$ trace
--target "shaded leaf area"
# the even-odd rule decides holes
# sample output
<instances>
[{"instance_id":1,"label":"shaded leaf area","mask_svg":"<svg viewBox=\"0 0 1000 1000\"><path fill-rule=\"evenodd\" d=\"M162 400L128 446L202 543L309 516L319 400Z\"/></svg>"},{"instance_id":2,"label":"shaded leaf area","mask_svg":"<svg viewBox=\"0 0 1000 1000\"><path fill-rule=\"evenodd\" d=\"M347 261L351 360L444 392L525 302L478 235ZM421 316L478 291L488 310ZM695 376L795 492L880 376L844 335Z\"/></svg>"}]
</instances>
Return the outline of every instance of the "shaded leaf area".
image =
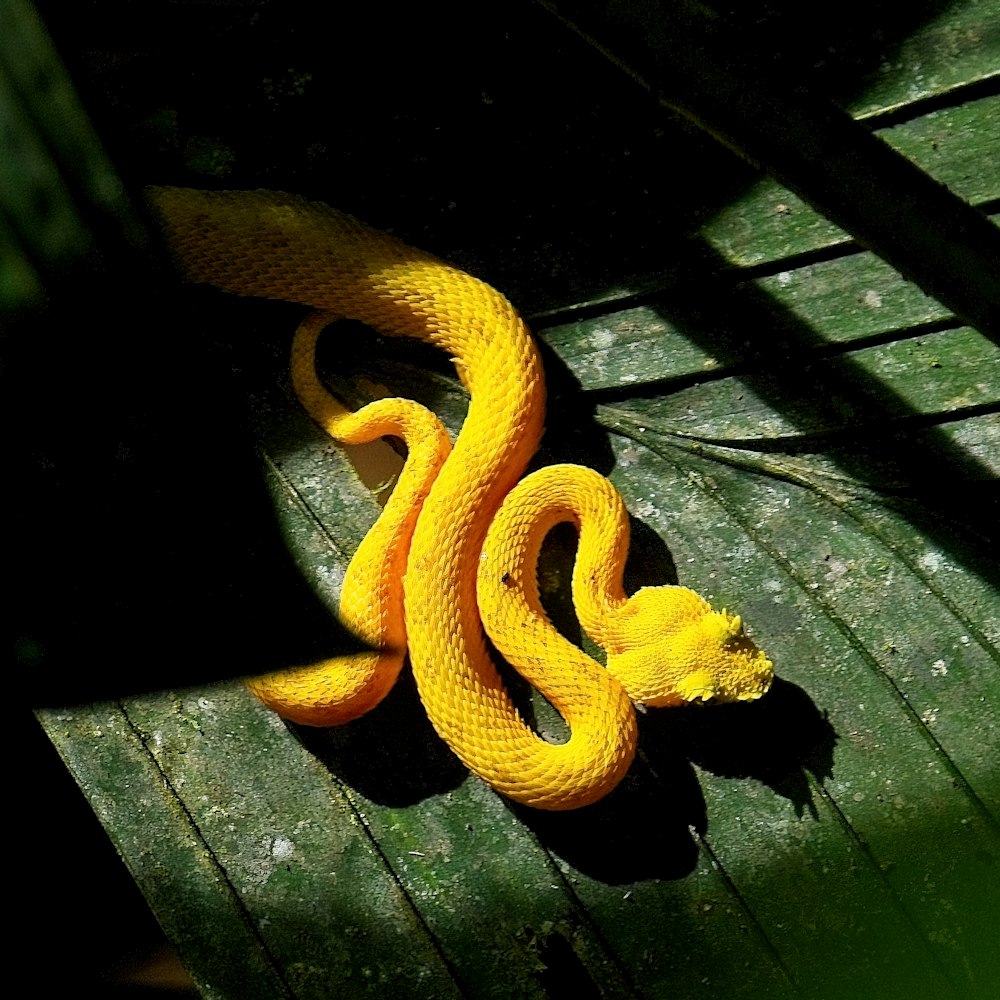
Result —
<instances>
[{"instance_id":1,"label":"shaded leaf area","mask_svg":"<svg viewBox=\"0 0 1000 1000\"><path fill-rule=\"evenodd\" d=\"M807 77L811 85L828 93L856 117L885 116L926 105L953 88L965 88L996 76L997 64L990 58L995 11L990 0L941 0L911 5L904 12L890 2L853 3L811 12L784 0L770 0L766 3L739 4L708 2L701 5L715 11L738 29L748 49L766 54L776 65L791 75Z\"/></svg>"},{"instance_id":2,"label":"shaded leaf area","mask_svg":"<svg viewBox=\"0 0 1000 1000\"><path fill-rule=\"evenodd\" d=\"M732 262L776 260L784 240L790 253L802 252L812 231L836 242L845 237L784 193L771 205L772 187L741 214L739 201L758 179L756 172L690 125L658 110L652 98L534 3L482 5L471 22L467 6L451 2L397 12L390 28L379 8L340 10L335 24L314 4L126 4L108 0L85 6L39 4L117 161L135 183L184 183L196 186L286 189L324 200L487 277L530 313L660 284L673 268L675 234L695 232L720 213L737 213L728 236L707 237ZM923 0L901 12L896 4L852 3L857 14L804 20L793 3L753 4L725 16L746 18L754 50L786 71L790 87L804 80L848 104L875 85L865 111L890 110L915 99L941 101L940 114L961 114L964 84L992 85L998 42L988 3ZM982 131L940 127L937 154L918 136L919 163L944 183L977 200L977 169L963 181L947 164L972 162L955 143L979 147ZM913 126L905 122L878 130L901 148ZM452 45L456 28L475 43Z\"/></svg>"}]
</instances>

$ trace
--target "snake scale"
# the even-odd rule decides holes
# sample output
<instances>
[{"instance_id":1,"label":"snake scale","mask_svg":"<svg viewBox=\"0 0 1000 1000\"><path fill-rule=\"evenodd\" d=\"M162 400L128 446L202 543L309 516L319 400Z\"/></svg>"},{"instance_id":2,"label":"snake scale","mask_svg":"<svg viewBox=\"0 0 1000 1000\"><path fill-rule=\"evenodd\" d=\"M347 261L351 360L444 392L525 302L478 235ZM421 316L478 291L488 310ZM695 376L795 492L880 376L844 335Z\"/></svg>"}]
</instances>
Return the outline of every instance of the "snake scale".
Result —
<instances>
[{"instance_id":1,"label":"snake scale","mask_svg":"<svg viewBox=\"0 0 1000 1000\"><path fill-rule=\"evenodd\" d=\"M637 748L634 702L652 706L753 700L768 691L773 664L743 633L739 617L716 611L692 590L677 586L644 588L628 598L621 582L628 545L628 516L616 489L595 471L576 465L552 465L521 478L542 437L545 401L542 365L529 331L506 298L477 278L322 204L278 192L209 192L176 188L151 188L147 195L177 264L187 279L236 294L286 300L312 307L292 342L292 383L310 415L340 443L362 443L390 434L406 441L407 461L384 511L353 557L343 585L341 619L374 650L247 680L248 686L263 702L291 721L313 725L342 724L368 711L390 690L408 652L421 699L436 730L467 767L504 795L531 806L558 811L598 801L622 779ZM315 372L314 353L321 330L340 317L358 320L387 335L418 338L448 352L472 400L454 446L434 414L409 399L382 399L351 413L325 390ZM580 624L607 653L606 668L585 654L553 628L538 598L537 559L546 532L560 522L572 522L580 534L571 587ZM491 659L483 629L507 660L556 707L570 728L570 738L563 744L548 743L522 720Z\"/></svg>"}]
</instances>

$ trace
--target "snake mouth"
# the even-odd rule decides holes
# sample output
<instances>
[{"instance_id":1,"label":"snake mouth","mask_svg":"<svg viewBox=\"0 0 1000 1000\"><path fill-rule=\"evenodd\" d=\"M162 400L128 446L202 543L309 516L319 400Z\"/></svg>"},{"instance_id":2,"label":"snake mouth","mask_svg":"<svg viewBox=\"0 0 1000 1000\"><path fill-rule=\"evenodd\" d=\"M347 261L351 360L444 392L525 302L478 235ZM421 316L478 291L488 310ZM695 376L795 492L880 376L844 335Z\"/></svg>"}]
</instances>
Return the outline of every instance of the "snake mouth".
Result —
<instances>
[{"instance_id":1,"label":"snake mouth","mask_svg":"<svg viewBox=\"0 0 1000 1000\"><path fill-rule=\"evenodd\" d=\"M756 679L757 683L745 681L734 691L716 687L685 691L683 703L699 709L722 705L747 704L757 701L769 692L774 677L769 660L766 669L761 671Z\"/></svg>"},{"instance_id":2,"label":"snake mouth","mask_svg":"<svg viewBox=\"0 0 1000 1000\"><path fill-rule=\"evenodd\" d=\"M715 694L692 698L687 704L688 704L698 709L702 709L725 703Z\"/></svg>"}]
</instances>

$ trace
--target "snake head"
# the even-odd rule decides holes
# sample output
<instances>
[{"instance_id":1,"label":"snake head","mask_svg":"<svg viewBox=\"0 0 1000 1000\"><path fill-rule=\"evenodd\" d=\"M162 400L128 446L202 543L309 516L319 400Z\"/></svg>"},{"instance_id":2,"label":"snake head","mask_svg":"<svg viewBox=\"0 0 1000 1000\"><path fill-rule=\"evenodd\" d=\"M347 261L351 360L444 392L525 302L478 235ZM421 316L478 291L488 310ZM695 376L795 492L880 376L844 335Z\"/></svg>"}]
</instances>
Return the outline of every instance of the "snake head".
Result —
<instances>
[{"instance_id":1,"label":"snake head","mask_svg":"<svg viewBox=\"0 0 1000 1000\"><path fill-rule=\"evenodd\" d=\"M752 701L768 691L773 677L773 663L743 632L741 617L714 611L702 597L685 587L664 586L642 589L628 599L616 616L615 641L608 646L607 668L622 684L634 702L663 707L691 703Z\"/></svg>"}]
</instances>

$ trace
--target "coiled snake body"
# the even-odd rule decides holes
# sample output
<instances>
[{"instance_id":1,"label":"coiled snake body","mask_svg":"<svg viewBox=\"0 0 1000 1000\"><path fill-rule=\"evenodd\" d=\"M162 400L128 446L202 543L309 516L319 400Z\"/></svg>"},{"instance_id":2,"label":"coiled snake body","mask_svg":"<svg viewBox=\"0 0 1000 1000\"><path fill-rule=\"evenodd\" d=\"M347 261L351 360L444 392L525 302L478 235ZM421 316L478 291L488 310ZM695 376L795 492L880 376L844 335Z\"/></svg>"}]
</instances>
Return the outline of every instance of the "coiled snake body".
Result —
<instances>
[{"instance_id":1,"label":"coiled snake body","mask_svg":"<svg viewBox=\"0 0 1000 1000\"><path fill-rule=\"evenodd\" d=\"M699 595L680 586L645 588L628 598L621 587L629 524L620 496L601 475L580 466L556 464L520 479L540 440L544 417L544 384L539 355L525 326L504 296L463 272L326 206L276 192L207 192L155 187L147 193L178 264L189 279L233 293L294 301L318 309L303 322L293 343L292 374L296 393L312 417L341 443L362 443L387 434L405 439L407 462L387 506L351 562L343 587L341 618L376 650L248 680L251 691L286 718L311 725L339 724L363 714L388 692L408 651L422 702L436 730L466 765L501 793L517 801L545 809L571 809L596 801L613 788L628 769L636 748L633 701L664 706L694 701L753 700L769 689L773 665L743 634L739 617L713 611ZM453 446L438 419L413 400L379 400L352 414L326 392L315 373L314 350L320 331L337 317L359 320L385 334L419 338L449 352L471 397L467 418ZM573 576L573 598L582 627L608 652L605 669L554 630L540 604L535 570L540 544L552 525L575 522L581 536ZM489 657L483 627L499 650L564 716L572 736L561 746L547 743L522 721Z\"/></svg>"}]
</instances>

